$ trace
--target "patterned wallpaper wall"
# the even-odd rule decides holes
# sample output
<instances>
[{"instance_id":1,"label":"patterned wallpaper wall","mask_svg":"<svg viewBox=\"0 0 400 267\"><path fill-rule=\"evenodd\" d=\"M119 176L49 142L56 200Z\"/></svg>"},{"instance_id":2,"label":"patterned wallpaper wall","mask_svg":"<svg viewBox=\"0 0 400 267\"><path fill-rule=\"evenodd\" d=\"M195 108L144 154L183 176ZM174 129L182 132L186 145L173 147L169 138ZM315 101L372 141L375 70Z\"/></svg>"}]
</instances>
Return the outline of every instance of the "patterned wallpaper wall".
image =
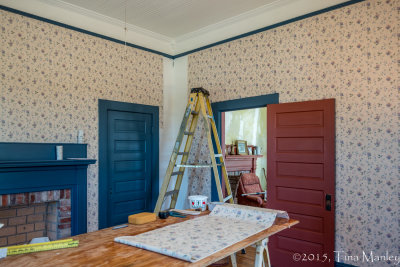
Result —
<instances>
[{"instance_id":1,"label":"patterned wallpaper wall","mask_svg":"<svg viewBox=\"0 0 400 267\"><path fill-rule=\"evenodd\" d=\"M373 251L384 256L386 251L396 255L400 255L400 229L399 144L399 64L399 15L400 1L385 0L381 1L373 0L352 5L303 20L194 53L189 56L189 88L201 86L210 91L212 102L221 101L274 93L280 93L280 102L292 102L330 98L336 98L336 250L343 250L349 255L358 255L363 250L367 252ZM203 193L209 194L210 189L192 182L192 192L196 192L198 185ZM346 262L360 266L369 266L366 262ZM382 262L372 266L381 266Z\"/></svg>"},{"instance_id":2,"label":"patterned wallpaper wall","mask_svg":"<svg viewBox=\"0 0 400 267\"><path fill-rule=\"evenodd\" d=\"M0 63L1 72L0 101L0 141L7 142L76 142L78 129L83 129L85 133L85 140L88 144L88 157L98 159L98 99L103 99L159 106L162 111L163 91L163 76L162 57L151 53L117 44L109 41L4 11L0 11L1 36L0 41L1 56ZM88 175L88 230L92 231L98 228L98 164L89 166Z\"/></svg>"}]
</instances>

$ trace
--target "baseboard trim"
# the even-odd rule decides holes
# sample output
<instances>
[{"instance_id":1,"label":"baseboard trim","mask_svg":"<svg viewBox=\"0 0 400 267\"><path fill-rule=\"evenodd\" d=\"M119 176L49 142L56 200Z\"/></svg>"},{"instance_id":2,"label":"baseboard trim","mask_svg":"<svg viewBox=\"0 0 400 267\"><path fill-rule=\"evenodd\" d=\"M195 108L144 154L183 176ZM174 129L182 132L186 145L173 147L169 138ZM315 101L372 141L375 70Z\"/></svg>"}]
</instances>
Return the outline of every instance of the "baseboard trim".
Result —
<instances>
[{"instance_id":1,"label":"baseboard trim","mask_svg":"<svg viewBox=\"0 0 400 267\"><path fill-rule=\"evenodd\" d=\"M357 267L357 266L344 263L340 262L335 262L335 265L333 266L338 267Z\"/></svg>"}]
</instances>

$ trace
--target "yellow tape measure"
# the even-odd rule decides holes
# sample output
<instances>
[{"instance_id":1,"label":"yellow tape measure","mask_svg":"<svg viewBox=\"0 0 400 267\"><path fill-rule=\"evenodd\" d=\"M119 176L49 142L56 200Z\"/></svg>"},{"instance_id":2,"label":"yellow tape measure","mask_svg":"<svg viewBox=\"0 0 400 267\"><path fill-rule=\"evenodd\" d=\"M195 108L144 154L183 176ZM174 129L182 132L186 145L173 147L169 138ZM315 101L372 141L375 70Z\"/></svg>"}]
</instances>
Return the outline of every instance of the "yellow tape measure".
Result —
<instances>
[{"instance_id":1,"label":"yellow tape measure","mask_svg":"<svg viewBox=\"0 0 400 267\"><path fill-rule=\"evenodd\" d=\"M29 253L43 251L53 250L57 249L68 248L77 247L79 243L79 240L67 239L65 240L61 240L42 243L30 244L24 245L20 245L7 247L7 256L14 255Z\"/></svg>"}]
</instances>

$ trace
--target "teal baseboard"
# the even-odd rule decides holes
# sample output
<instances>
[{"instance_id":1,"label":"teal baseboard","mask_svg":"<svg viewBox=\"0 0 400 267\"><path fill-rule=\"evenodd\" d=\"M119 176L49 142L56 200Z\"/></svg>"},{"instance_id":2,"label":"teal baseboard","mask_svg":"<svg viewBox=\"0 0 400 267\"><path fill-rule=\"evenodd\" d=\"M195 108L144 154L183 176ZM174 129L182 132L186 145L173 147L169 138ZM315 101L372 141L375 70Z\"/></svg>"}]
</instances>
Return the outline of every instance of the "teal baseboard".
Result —
<instances>
[{"instance_id":1,"label":"teal baseboard","mask_svg":"<svg viewBox=\"0 0 400 267\"><path fill-rule=\"evenodd\" d=\"M339 262L335 262L335 265L333 266L338 267L357 267L357 266L344 263Z\"/></svg>"}]
</instances>

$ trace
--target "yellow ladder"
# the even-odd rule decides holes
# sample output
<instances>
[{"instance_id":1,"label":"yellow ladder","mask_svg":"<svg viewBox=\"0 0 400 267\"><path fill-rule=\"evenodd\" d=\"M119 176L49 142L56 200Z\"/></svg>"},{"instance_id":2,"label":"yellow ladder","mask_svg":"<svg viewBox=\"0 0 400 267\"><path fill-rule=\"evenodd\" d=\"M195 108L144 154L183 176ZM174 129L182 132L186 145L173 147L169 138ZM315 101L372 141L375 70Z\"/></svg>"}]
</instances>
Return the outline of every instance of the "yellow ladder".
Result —
<instances>
[{"instance_id":1,"label":"yellow ladder","mask_svg":"<svg viewBox=\"0 0 400 267\"><path fill-rule=\"evenodd\" d=\"M228 201L233 204L233 199L222 151L209 99L209 92L202 88L192 88L189 99L180 128L175 144L164 179L155 208L154 212L158 214L166 198L171 196L170 209L175 208L179 193L184 173L186 168L197 168L212 167L220 203ZM202 117L207 135L208 144L211 160L211 164L202 164L188 163L189 154L199 117ZM221 166L222 175L224 179L228 196L224 199L221 187L220 178L217 166ZM177 176L174 189L167 192L172 176ZM184 136L187 136L184 150L180 151ZM217 154L214 153L213 142L213 138L217 149ZM179 165L177 163L178 157L181 157Z\"/></svg>"}]
</instances>

